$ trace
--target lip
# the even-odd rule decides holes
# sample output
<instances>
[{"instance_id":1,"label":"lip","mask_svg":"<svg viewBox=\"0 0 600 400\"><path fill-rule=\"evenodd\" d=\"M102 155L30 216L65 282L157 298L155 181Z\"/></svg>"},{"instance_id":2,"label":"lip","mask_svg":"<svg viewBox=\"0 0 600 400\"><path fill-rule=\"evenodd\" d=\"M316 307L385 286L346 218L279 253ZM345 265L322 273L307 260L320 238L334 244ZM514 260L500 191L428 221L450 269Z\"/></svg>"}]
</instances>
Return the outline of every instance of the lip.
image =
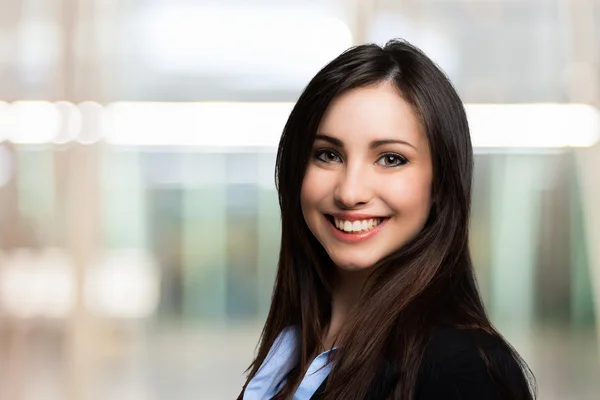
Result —
<instances>
[{"instance_id":1,"label":"lip","mask_svg":"<svg viewBox=\"0 0 600 400\"><path fill-rule=\"evenodd\" d=\"M376 227L368 231L359 233L347 233L340 230L335 227L327 216L328 215L324 215L328 226L330 227L333 236L338 240L347 243L357 243L365 241L373 237L380 232L383 227L387 222L390 219L386 217L360 216L360 218L349 219L347 216L342 217L338 217L338 215L345 215L343 214L329 214L334 216L337 218L346 219L350 221L364 219L379 218L383 218L382 222ZM359 216L359 214L352 214L355 216Z\"/></svg>"},{"instance_id":2,"label":"lip","mask_svg":"<svg viewBox=\"0 0 600 400\"><path fill-rule=\"evenodd\" d=\"M346 213L342 212L340 213L334 213L328 214L338 219L345 220L347 220L353 222L357 220L380 219L386 219L386 217L375 215L364 214L356 213Z\"/></svg>"}]
</instances>

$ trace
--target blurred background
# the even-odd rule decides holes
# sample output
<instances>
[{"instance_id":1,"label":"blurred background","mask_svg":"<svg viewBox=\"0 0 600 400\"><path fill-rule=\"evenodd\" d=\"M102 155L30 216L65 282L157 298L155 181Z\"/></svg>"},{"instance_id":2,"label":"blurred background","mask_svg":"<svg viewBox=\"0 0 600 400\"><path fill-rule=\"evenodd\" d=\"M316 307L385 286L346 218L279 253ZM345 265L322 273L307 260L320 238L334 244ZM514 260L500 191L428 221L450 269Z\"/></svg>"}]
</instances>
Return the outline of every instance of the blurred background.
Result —
<instances>
[{"instance_id":1,"label":"blurred background","mask_svg":"<svg viewBox=\"0 0 600 400\"><path fill-rule=\"evenodd\" d=\"M320 67L350 45L404 37L423 49L447 72L466 104L477 154L472 225L472 248L481 290L493 322L523 356L538 378L540 399L595 399L600 388L599 340L600 268L600 124L600 1L587 0L0 0L0 400L83 400L234 399L239 392L268 308L279 248L279 212L273 177L276 144L286 117L304 85Z\"/></svg>"}]
</instances>

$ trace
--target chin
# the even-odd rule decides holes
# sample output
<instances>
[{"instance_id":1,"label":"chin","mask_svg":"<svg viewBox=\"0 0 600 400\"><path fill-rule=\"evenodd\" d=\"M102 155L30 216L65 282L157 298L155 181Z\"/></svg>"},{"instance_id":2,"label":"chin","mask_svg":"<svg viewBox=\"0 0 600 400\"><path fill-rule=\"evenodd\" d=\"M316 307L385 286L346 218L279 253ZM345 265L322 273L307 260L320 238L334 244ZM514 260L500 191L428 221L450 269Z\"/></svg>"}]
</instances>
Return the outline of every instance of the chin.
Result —
<instances>
[{"instance_id":1,"label":"chin","mask_svg":"<svg viewBox=\"0 0 600 400\"><path fill-rule=\"evenodd\" d=\"M338 268L342 270L350 272L355 271L364 271L369 269L373 267L373 265L379 260L355 260L357 259L352 260L339 258L338 259L332 258L332 260L336 266Z\"/></svg>"}]
</instances>

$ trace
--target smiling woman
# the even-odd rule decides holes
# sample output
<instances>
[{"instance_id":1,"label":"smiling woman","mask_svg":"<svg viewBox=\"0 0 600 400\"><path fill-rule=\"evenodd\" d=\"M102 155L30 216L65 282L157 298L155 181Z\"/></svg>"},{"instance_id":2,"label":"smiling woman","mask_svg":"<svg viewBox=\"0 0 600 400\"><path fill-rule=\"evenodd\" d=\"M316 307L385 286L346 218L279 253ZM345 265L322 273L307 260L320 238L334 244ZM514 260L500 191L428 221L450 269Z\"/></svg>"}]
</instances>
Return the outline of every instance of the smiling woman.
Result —
<instances>
[{"instance_id":1,"label":"smiling woman","mask_svg":"<svg viewBox=\"0 0 600 400\"><path fill-rule=\"evenodd\" d=\"M476 285L468 243L473 157L468 124L462 102L446 76L419 50L406 42L395 40L382 47L367 44L346 51L323 68L308 84L292 111L284 129L277 156L276 179L282 216L282 238L277 276L271 305L257 354L239 399L350 399L534 399L533 378L525 363L490 323Z\"/></svg>"}]
</instances>

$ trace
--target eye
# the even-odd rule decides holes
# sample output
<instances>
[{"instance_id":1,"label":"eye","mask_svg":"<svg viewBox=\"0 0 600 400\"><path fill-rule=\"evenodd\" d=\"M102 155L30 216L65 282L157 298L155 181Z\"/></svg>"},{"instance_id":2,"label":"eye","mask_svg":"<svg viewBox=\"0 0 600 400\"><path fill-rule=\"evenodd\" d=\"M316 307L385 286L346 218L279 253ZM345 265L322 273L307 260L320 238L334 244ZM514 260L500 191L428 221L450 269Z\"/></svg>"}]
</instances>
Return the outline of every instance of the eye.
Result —
<instances>
[{"instance_id":1,"label":"eye","mask_svg":"<svg viewBox=\"0 0 600 400\"><path fill-rule=\"evenodd\" d=\"M341 161L341 157L334 151L330 149L319 149L321 150L317 150L315 154L315 158L322 162L329 163L339 162Z\"/></svg>"},{"instance_id":2,"label":"eye","mask_svg":"<svg viewBox=\"0 0 600 400\"><path fill-rule=\"evenodd\" d=\"M378 159L377 163L385 167L395 167L403 165L409 162L408 161L408 160L404 157L398 154L390 153L389 154L385 154Z\"/></svg>"}]
</instances>

